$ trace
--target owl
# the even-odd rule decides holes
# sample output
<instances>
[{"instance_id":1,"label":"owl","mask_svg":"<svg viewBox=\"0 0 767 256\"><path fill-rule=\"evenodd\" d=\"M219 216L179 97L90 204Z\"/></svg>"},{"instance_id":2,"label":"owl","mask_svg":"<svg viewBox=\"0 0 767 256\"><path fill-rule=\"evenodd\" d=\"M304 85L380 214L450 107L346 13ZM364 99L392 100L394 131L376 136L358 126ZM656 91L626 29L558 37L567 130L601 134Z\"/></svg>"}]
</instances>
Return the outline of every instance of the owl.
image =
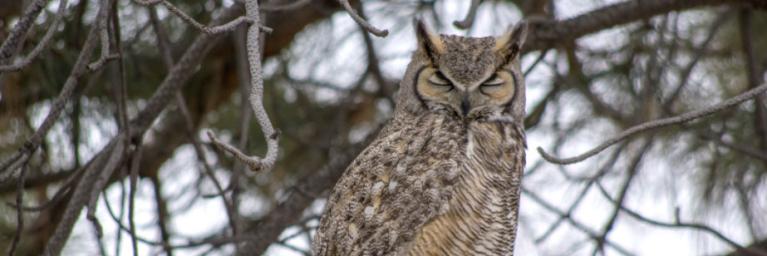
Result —
<instances>
[{"instance_id":1,"label":"owl","mask_svg":"<svg viewBox=\"0 0 767 256\"><path fill-rule=\"evenodd\" d=\"M502 36L477 38L434 34L422 22L415 20L415 28L418 45L396 95L396 107L392 118L346 170L329 197L312 245L313 255L512 255L516 233L522 171L524 167L526 146L523 122L525 114L525 88L523 75L520 71L520 52L528 29L524 22L510 28Z\"/></svg>"}]
</instances>

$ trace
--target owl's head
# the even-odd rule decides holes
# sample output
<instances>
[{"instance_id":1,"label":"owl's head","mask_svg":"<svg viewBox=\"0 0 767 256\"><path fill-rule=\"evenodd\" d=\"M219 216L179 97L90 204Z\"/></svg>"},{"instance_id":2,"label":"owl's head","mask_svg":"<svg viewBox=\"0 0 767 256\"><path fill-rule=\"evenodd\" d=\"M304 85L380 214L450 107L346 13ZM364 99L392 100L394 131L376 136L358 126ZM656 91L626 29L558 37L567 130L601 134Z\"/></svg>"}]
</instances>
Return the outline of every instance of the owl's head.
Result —
<instances>
[{"instance_id":1,"label":"owl's head","mask_svg":"<svg viewBox=\"0 0 767 256\"><path fill-rule=\"evenodd\" d=\"M450 35L438 35L433 33L420 21L416 19L415 28L419 46L414 54L398 94L398 108L412 112L430 111L450 114L469 121L494 119L519 122L524 118L525 91L523 77L519 69L519 59L527 28L525 22L509 28L503 35L496 37L473 38Z\"/></svg>"}]
</instances>

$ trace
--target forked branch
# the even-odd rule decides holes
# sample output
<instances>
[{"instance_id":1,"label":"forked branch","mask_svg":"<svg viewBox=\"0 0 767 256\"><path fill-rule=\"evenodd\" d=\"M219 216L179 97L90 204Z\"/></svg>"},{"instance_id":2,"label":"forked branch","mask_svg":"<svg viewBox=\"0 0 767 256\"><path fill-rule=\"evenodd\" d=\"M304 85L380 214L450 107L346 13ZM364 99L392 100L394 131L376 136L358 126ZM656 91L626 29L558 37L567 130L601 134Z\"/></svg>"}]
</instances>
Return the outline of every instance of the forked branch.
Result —
<instances>
[{"instance_id":1,"label":"forked branch","mask_svg":"<svg viewBox=\"0 0 767 256\"><path fill-rule=\"evenodd\" d=\"M263 78L261 62L260 36L258 4L257 0L249 0L245 2L247 19L254 21L249 27L247 31L247 45L248 59L250 71L250 78L251 90L249 100L251 107L265 137L267 144L267 154L262 158L255 156L249 156L232 146L220 141L213 132L208 131L207 134L215 145L224 150L232 154L238 159L247 165L251 171L268 170L273 166L277 159L278 147L278 133L274 128L263 105Z\"/></svg>"},{"instance_id":2,"label":"forked branch","mask_svg":"<svg viewBox=\"0 0 767 256\"><path fill-rule=\"evenodd\" d=\"M145 6L152 6L160 3L164 5L169 11L197 29L206 34L215 34L232 31L240 25L244 23L251 24L257 24L260 29L269 34L273 29L264 26L247 16L241 16L227 23L212 27L204 25L182 11L167 0L132 0L137 4Z\"/></svg>"},{"instance_id":3,"label":"forked branch","mask_svg":"<svg viewBox=\"0 0 767 256\"><path fill-rule=\"evenodd\" d=\"M18 71L22 69L31 63L42 51L46 49L54 35L60 24L65 12L68 1L64 0L59 2L59 5L53 21L48 29L42 38L28 55L20 60L13 64L4 65L0 65L0 73L11 71Z\"/></svg>"},{"instance_id":4,"label":"forked branch","mask_svg":"<svg viewBox=\"0 0 767 256\"><path fill-rule=\"evenodd\" d=\"M599 153L610 146L641 132L672 125L684 123L696 119L707 116L720 111L734 106L749 100L759 95L767 90L767 84L763 84L741 94L726 100L716 105L708 107L676 116L648 122L632 127L622 132L616 136L606 141L590 150L573 157L565 158L554 156L546 152L540 147L537 148L542 157L549 162L564 165L576 163L582 161Z\"/></svg>"}]
</instances>

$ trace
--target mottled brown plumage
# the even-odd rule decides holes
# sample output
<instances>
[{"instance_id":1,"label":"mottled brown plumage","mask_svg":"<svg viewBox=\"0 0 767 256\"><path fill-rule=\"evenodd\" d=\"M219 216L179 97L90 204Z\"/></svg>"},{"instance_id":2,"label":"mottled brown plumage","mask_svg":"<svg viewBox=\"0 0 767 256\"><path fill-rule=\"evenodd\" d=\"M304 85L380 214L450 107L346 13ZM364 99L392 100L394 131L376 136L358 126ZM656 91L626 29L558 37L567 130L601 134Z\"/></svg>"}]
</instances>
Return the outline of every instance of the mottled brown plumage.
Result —
<instances>
[{"instance_id":1,"label":"mottled brown plumage","mask_svg":"<svg viewBox=\"0 0 767 256\"><path fill-rule=\"evenodd\" d=\"M416 27L419 46L400 85L394 116L375 139L351 164L335 187L329 199L312 247L314 255L512 255L516 229L520 180L525 161L524 114L524 82L519 67L519 49L523 43L526 26L518 26L498 38L471 38L432 34L419 22Z\"/></svg>"}]
</instances>

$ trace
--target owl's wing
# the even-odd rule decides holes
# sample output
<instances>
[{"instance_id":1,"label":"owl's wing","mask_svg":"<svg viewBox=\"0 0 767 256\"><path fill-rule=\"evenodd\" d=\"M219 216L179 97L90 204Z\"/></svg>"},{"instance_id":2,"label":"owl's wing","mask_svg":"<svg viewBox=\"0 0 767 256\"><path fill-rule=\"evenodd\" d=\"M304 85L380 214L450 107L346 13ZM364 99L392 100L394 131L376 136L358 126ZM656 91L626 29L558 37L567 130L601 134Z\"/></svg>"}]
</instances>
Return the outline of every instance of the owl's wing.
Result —
<instances>
[{"instance_id":1,"label":"owl's wing","mask_svg":"<svg viewBox=\"0 0 767 256\"><path fill-rule=\"evenodd\" d=\"M423 225L433 218L446 211L460 166L455 154L460 154L461 132L460 125L445 120L444 116L426 116L403 121L395 120L384 128L376 139L353 161L337 184L328 200L326 209L313 243L314 255L382 255L404 251Z\"/></svg>"}]
</instances>

